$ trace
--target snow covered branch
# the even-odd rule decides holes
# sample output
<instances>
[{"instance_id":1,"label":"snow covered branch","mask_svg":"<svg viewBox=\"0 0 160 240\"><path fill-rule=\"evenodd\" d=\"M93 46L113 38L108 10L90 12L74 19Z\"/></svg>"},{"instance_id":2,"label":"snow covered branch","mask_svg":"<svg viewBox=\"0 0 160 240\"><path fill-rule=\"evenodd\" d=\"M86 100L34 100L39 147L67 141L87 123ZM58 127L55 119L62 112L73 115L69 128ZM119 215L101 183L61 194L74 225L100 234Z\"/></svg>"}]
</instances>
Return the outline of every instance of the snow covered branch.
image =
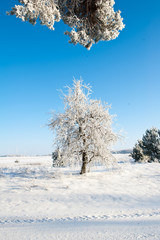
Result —
<instances>
[{"instance_id":1,"label":"snow covered branch","mask_svg":"<svg viewBox=\"0 0 160 240\"><path fill-rule=\"evenodd\" d=\"M42 25L46 25L49 29L54 30L54 23L58 22L62 19L64 23L71 27L71 31L66 31L65 34L69 36L70 40L69 42L75 45L78 43L90 50L92 44L96 43L101 40L106 41L112 40L118 37L119 31L124 28L123 19L120 11L115 12L113 7L115 3L114 0L18 0L21 5L15 5L12 9L8 14L12 15L16 15L16 17L20 18L24 21L29 21L34 26L38 19Z\"/></svg>"}]
</instances>

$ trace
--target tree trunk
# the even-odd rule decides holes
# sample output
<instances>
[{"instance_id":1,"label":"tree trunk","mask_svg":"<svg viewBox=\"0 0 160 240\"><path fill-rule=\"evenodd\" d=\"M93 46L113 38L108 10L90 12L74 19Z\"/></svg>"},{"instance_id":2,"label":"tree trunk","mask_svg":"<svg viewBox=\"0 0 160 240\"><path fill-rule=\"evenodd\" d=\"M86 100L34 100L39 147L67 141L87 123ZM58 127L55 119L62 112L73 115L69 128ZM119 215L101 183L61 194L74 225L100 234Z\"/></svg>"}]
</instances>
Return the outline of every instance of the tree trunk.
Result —
<instances>
[{"instance_id":1,"label":"tree trunk","mask_svg":"<svg viewBox=\"0 0 160 240\"><path fill-rule=\"evenodd\" d=\"M82 165L81 169L80 174L82 174L86 173L87 169L87 162L88 164L87 159L87 155L85 151L85 149L82 153ZM82 135L82 128L83 127L79 126L79 133L81 137L82 137L83 133ZM82 147L85 147L85 141L86 143L85 138L82 138L83 140L83 144L84 146Z\"/></svg>"},{"instance_id":2,"label":"tree trunk","mask_svg":"<svg viewBox=\"0 0 160 240\"><path fill-rule=\"evenodd\" d=\"M83 152L82 155L82 165L80 174L82 174L86 173L87 169L87 157L85 152Z\"/></svg>"}]
</instances>

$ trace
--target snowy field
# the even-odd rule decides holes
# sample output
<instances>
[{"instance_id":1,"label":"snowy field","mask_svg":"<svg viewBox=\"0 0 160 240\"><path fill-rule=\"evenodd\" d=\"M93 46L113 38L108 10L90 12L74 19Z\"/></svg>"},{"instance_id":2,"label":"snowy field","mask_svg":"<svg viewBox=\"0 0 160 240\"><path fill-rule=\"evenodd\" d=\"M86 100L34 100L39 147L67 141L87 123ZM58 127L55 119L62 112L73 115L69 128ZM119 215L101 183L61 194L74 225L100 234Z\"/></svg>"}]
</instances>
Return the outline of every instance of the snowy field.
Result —
<instances>
[{"instance_id":1,"label":"snowy field","mask_svg":"<svg viewBox=\"0 0 160 240\"><path fill-rule=\"evenodd\" d=\"M115 154L118 164L114 169L107 171L102 167L95 167L92 172L82 176L78 175L78 170L71 171L65 168L57 169L53 169L51 157L47 156L39 157L0 157L0 240L6 240L10 239L15 240L40 240L44 239L67 240L112 240L130 240L135 239L160 240L160 164L156 163L138 164L133 163L128 154Z\"/></svg>"}]
</instances>

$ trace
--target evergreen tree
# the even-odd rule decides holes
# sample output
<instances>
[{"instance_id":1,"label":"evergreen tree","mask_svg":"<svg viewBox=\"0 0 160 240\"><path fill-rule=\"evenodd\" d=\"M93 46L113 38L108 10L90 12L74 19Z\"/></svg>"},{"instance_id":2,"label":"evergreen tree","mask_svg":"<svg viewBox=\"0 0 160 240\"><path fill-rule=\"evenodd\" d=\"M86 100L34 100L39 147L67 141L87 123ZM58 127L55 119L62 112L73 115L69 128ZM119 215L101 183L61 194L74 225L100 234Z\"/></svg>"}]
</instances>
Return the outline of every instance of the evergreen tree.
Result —
<instances>
[{"instance_id":1,"label":"evergreen tree","mask_svg":"<svg viewBox=\"0 0 160 240\"><path fill-rule=\"evenodd\" d=\"M132 156L135 160L136 161L158 162L156 161L160 162L160 130L159 130L156 128L150 128L152 129L147 130L149 129L146 130L145 135L143 135L143 137L141 141L138 141L138 142L133 149Z\"/></svg>"},{"instance_id":2,"label":"evergreen tree","mask_svg":"<svg viewBox=\"0 0 160 240\"><path fill-rule=\"evenodd\" d=\"M141 142L139 140L137 144L135 144L135 147L134 147L132 152L131 155L134 160L135 158L136 163L138 161L143 161L145 158L143 152L143 150L139 143Z\"/></svg>"},{"instance_id":3,"label":"evergreen tree","mask_svg":"<svg viewBox=\"0 0 160 240\"><path fill-rule=\"evenodd\" d=\"M82 164L81 165L81 174L86 173L87 169L87 165L92 162L97 161L107 164L113 163L114 159L111 153L110 148L111 144L117 140L117 136L112 130L112 116L108 113L109 109L108 105L102 105L101 101L97 100L92 100L89 96L91 92L91 87L84 85L82 81L78 80L79 81L74 80L72 88L68 87L68 93L66 96L64 93L64 101L65 109L64 113L54 115L49 125L52 130L56 131L55 144L57 150L53 156L54 160L54 166L60 166L63 162L63 165L70 165L78 163Z\"/></svg>"}]
</instances>

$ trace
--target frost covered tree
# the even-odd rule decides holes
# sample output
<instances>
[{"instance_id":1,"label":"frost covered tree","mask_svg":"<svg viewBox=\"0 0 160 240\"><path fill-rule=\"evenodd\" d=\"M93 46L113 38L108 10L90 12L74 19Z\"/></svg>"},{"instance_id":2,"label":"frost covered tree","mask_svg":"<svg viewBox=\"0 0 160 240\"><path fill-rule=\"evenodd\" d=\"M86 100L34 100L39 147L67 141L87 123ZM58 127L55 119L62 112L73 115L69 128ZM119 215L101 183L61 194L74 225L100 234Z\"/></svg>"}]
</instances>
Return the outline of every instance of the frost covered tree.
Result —
<instances>
[{"instance_id":1,"label":"frost covered tree","mask_svg":"<svg viewBox=\"0 0 160 240\"><path fill-rule=\"evenodd\" d=\"M121 16L121 12L119 11L115 12L113 7L115 3L114 0L18 0L20 4L14 6L8 14L12 15L16 15L16 17L20 18L24 21L29 21L34 26L38 19L42 25L46 25L49 29L54 30L54 23L58 22L62 19L64 23L71 27L71 31L66 31L65 34L69 36L70 40L69 42L75 45L78 43L89 49L93 43L96 43L101 40L108 41L117 38L120 30L124 29L123 19Z\"/></svg>"},{"instance_id":2,"label":"frost covered tree","mask_svg":"<svg viewBox=\"0 0 160 240\"><path fill-rule=\"evenodd\" d=\"M136 142L134 149L133 147L133 150L131 154L132 158L135 159L135 162L138 162L136 161L140 162L145 161L145 157L143 153L142 145L142 141L139 140L137 144Z\"/></svg>"},{"instance_id":3,"label":"frost covered tree","mask_svg":"<svg viewBox=\"0 0 160 240\"><path fill-rule=\"evenodd\" d=\"M160 162L160 130L156 128L150 128L152 129L147 129L143 137L141 141L140 139L133 149L132 156L135 160L136 161L143 162L141 161L152 162Z\"/></svg>"},{"instance_id":4,"label":"frost covered tree","mask_svg":"<svg viewBox=\"0 0 160 240\"><path fill-rule=\"evenodd\" d=\"M64 105L64 112L53 116L49 125L52 130L56 132L55 142L56 150L54 156L54 166L69 165L80 163L81 165L81 169L80 173L83 174L87 172L87 166L89 163L98 161L107 165L108 164L113 163L114 159L110 151L110 146L117 140L117 136L112 130L112 118L114 117L109 114L109 106L106 104L102 105L101 100L94 100L90 99L91 89L89 85L85 85L81 80L75 81L74 79L72 87L67 87L68 91L67 90L68 95L63 93Z\"/></svg>"}]
</instances>

